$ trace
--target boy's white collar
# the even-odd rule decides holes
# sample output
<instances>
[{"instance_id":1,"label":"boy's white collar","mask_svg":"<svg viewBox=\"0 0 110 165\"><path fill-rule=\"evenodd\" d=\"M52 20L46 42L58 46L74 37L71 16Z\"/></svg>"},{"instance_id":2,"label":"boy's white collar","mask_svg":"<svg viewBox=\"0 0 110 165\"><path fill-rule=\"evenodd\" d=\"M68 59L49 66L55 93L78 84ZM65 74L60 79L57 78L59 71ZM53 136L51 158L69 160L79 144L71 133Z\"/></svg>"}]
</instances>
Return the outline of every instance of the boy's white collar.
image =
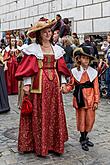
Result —
<instances>
[{"instance_id":1,"label":"boy's white collar","mask_svg":"<svg viewBox=\"0 0 110 165\"><path fill-rule=\"evenodd\" d=\"M86 70L82 68L84 67L80 66L80 68L79 72L77 68L74 68L71 70L73 75L78 82L80 82L82 75L85 71L86 71L89 77L91 83L97 76L98 72L96 70L89 66Z\"/></svg>"}]
</instances>

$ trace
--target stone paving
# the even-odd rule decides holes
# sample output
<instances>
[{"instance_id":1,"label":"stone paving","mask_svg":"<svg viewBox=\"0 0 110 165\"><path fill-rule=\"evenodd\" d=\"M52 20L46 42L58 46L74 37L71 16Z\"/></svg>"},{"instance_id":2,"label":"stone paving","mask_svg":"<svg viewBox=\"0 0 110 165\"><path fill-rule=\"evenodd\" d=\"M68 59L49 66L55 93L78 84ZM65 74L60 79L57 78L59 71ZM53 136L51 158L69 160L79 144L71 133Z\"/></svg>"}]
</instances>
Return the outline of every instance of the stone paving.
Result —
<instances>
[{"instance_id":1,"label":"stone paving","mask_svg":"<svg viewBox=\"0 0 110 165\"><path fill-rule=\"evenodd\" d=\"M50 154L45 158L38 157L33 153L23 154L19 154L17 150L17 140L19 121L19 111L17 108L17 96L10 96L9 98L11 107L11 111L5 114L0 114L0 165L110 165L110 105L107 104L107 100L102 98L98 109L96 113L96 120L93 131L89 134L90 139L94 142L95 146L92 148L90 148L89 152L85 151L82 150L80 145L78 141L79 139L79 134L76 129L75 111L72 107L72 93L71 93L64 96L64 102L67 121L68 128L69 132L69 138L68 142L65 143L65 152L62 156L58 156L51 154Z\"/></svg>"}]
</instances>

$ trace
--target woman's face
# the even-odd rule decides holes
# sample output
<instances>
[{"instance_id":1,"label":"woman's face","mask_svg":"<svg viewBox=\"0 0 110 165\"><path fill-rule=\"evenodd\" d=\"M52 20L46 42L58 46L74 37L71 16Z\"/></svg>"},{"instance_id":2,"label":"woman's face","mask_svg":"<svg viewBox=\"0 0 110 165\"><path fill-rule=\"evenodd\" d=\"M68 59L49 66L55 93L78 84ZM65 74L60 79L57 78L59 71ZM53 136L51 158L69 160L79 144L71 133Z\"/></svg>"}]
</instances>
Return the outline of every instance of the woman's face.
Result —
<instances>
[{"instance_id":1,"label":"woman's face","mask_svg":"<svg viewBox=\"0 0 110 165\"><path fill-rule=\"evenodd\" d=\"M41 31L41 35L42 41L50 41L50 40L52 36L52 32L50 28L46 28L42 30Z\"/></svg>"},{"instance_id":2,"label":"woman's face","mask_svg":"<svg viewBox=\"0 0 110 165\"><path fill-rule=\"evenodd\" d=\"M15 46L15 43L16 41L13 37L11 40L11 45L14 46Z\"/></svg>"},{"instance_id":3,"label":"woman's face","mask_svg":"<svg viewBox=\"0 0 110 165\"><path fill-rule=\"evenodd\" d=\"M54 32L53 37L53 41L56 42L58 41L59 37L59 32L55 31Z\"/></svg>"}]
</instances>

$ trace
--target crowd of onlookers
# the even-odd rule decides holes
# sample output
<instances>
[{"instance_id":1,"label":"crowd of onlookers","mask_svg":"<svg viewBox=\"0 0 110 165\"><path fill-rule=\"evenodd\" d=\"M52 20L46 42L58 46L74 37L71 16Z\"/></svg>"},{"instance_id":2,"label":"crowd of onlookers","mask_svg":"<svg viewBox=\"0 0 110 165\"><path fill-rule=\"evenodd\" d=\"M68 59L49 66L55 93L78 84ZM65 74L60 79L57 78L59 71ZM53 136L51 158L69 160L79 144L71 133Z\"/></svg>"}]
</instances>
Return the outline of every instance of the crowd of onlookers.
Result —
<instances>
[{"instance_id":1,"label":"crowd of onlookers","mask_svg":"<svg viewBox=\"0 0 110 165\"><path fill-rule=\"evenodd\" d=\"M107 97L109 97L110 98L110 58L110 33L108 33L107 38L102 44L101 49L104 53L104 55L102 59L100 61L100 56L97 49L97 45L92 36L88 35L85 35L84 38L84 42L82 43L81 44L77 34L78 33L72 32L71 27L71 21L67 18L62 19L61 15L57 13L56 18L56 22L52 28L53 36L52 41L53 39L53 43L58 45L62 47L65 51L64 58L66 62L67 66L70 70L74 66L73 51L76 47L86 46L90 48L91 54L96 57L96 61L95 61L91 64L95 69L100 68L99 71L106 74L104 74L103 78L105 79L107 86ZM2 54L3 56L5 49L6 51L6 47L12 45L10 44L12 35L15 38L16 42L17 43L15 43L18 49L21 50L20 47L23 48L23 45L28 45L32 43L33 41L29 38L27 36L25 32L24 35L21 35L17 36L14 34L13 34L6 36L7 37L1 39L0 44L0 51ZM103 66L106 65L106 67L105 68ZM105 69L105 72L104 72L104 68Z\"/></svg>"}]
</instances>

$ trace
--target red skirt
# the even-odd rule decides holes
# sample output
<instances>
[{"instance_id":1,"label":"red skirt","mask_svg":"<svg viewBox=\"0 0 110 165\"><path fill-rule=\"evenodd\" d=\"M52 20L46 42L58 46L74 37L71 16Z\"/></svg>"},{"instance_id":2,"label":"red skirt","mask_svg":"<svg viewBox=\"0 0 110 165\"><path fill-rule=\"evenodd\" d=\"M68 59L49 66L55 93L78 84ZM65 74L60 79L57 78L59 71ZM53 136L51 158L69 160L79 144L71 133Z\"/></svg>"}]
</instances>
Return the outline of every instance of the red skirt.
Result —
<instances>
[{"instance_id":1,"label":"red skirt","mask_svg":"<svg viewBox=\"0 0 110 165\"><path fill-rule=\"evenodd\" d=\"M15 61L14 61L10 62L12 61L7 61L8 70L5 71L5 77L7 89L9 95L12 94L17 94L18 92L18 82L16 78L15 77L15 73L17 69L18 65L19 64Z\"/></svg>"},{"instance_id":2,"label":"red skirt","mask_svg":"<svg viewBox=\"0 0 110 165\"><path fill-rule=\"evenodd\" d=\"M60 91L59 80L57 74L54 76L53 80L49 80L48 76L43 72L42 85L42 94L31 94L32 101L33 105L33 111L32 115L28 116L25 116L21 115L20 118L19 139L18 137L18 149L20 152L29 151L35 151L37 155L39 155L46 156L50 150L58 153L64 153L64 142L68 140L68 136L66 124L66 120L64 110L61 92Z\"/></svg>"}]
</instances>

